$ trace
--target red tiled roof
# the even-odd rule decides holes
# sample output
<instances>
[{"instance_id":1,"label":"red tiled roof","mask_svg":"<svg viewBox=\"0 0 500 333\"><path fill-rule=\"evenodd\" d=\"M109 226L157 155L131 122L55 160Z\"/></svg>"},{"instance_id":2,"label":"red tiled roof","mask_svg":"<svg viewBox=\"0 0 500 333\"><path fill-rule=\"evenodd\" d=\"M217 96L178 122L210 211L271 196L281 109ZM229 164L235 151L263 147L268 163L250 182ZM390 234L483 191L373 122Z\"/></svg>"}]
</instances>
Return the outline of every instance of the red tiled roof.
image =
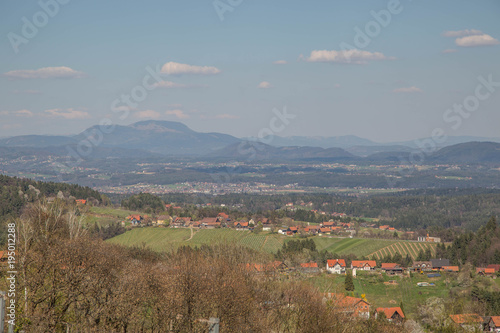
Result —
<instances>
[{"instance_id":1,"label":"red tiled roof","mask_svg":"<svg viewBox=\"0 0 500 333\"><path fill-rule=\"evenodd\" d=\"M389 308L378 308L377 307L376 312L382 312L385 314L386 318L392 318L395 313L397 313L403 318L405 317L403 312L400 307L393 307Z\"/></svg>"},{"instance_id":2,"label":"red tiled roof","mask_svg":"<svg viewBox=\"0 0 500 333\"><path fill-rule=\"evenodd\" d=\"M331 228L327 227L322 227L324 228L320 228L320 232L324 233L331 232Z\"/></svg>"},{"instance_id":3,"label":"red tiled roof","mask_svg":"<svg viewBox=\"0 0 500 333\"><path fill-rule=\"evenodd\" d=\"M491 319L496 327L499 328L500 326L500 316L491 316Z\"/></svg>"},{"instance_id":4,"label":"red tiled roof","mask_svg":"<svg viewBox=\"0 0 500 333\"><path fill-rule=\"evenodd\" d=\"M476 268L476 273L480 273L481 272L485 274L494 274L495 272L494 268Z\"/></svg>"},{"instance_id":5,"label":"red tiled roof","mask_svg":"<svg viewBox=\"0 0 500 333\"><path fill-rule=\"evenodd\" d=\"M445 270L455 272L459 272L459 266L443 266L442 269Z\"/></svg>"},{"instance_id":6,"label":"red tiled roof","mask_svg":"<svg viewBox=\"0 0 500 333\"><path fill-rule=\"evenodd\" d=\"M456 323L458 324L462 324L479 323L483 322L482 318L477 314L459 314L455 315L450 315L451 320Z\"/></svg>"},{"instance_id":7,"label":"red tiled roof","mask_svg":"<svg viewBox=\"0 0 500 333\"><path fill-rule=\"evenodd\" d=\"M328 267L332 267L336 265L335 264L339 263L341 267L346 267L346 264L344 259L336 259L332 260L327 260L327 263Z\"/></svg>"},{"instance_id":8,"label":"red tiled roof","mask_svg":"<svg viewBox=\"0 0 500 333\"><path fill-rule=\"evenodd\" d=\"M363 261L357 260L353 260L352 263L352 267L357 268L361 268L367 266L367 265L373 268L376 266L376 261L372 260L367 260Z\"/></svg>"},{"instance_id":9,"label":"red tiled roof","mask_svg":"<svg viewBox=\"0 0 500 333\"><path fill-rule=\"evenodd\" d=\"M495 271L496 272L500 271L500 264L491 264L486 267L488 268L493 268Z\"/></svg>"},{"instance_id":10,"label":"red tiled roof","mask_svg":"<svg viewBox=\"0 0 500 333\"><path fill-rule=\"evenodd\" d=\"M396 268L397 265L398 267L398 264L396 263L382 263L381 266L382 269L392 269Z\"/></svg>"}]
</instances>

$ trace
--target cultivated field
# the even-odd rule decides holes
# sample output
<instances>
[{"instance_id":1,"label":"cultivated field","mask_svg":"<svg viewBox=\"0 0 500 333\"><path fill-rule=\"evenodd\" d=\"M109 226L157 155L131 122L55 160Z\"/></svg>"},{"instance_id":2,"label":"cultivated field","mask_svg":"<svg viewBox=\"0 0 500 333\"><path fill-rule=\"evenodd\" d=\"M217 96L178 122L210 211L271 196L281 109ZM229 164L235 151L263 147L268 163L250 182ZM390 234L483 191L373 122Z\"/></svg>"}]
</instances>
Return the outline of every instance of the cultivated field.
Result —
<instances>
[{"instance_id":1,"label":"cultivated field","mask_svg":"<svg viewBox=\"0 0 500 333\"><path fill-rule=\"evenodd\" d=\"M283 243L298 238L263 232L258 234L248 231L239 231L231 229L195 230L191 236L191 229L181 228L143 227L145 228L136 228L123 234L108 240L110 242L130 246L146 246L156 251L167 251L174 250L182 245L193 246L200 246L204 244L212 244L220 242L236 243L260 252L275 253L282 247ZM364 257L373 257L378 258L388 252L399 250L404 257L407 253L417 256L413 250L420 248L425 249L429 244L401 241L372 239L316 237L311 238L315 241L318 251L326 250L341 255L352 254L359 258Z\"/></svg>"}]
</instances>

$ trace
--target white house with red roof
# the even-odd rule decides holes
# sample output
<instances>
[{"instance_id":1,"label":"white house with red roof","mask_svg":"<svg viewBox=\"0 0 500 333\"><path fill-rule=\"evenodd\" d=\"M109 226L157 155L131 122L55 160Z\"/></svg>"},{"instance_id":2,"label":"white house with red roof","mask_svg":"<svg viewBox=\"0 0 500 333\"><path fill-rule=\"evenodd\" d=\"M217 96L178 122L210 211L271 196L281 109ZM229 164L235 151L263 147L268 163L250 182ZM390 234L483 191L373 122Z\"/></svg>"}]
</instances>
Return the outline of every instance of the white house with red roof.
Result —
<instances>
[{"instance_id":1,"label":"white house with red roof","mask_svg":"<svg viewBox=\"0 0 500 333\"><path fill-rule=\"evenodd\" d=\"M331 260L327 260L327 264L326 267L327 271L333 274L344 274L346 269L346 264L344 259L335 259Z\"/></svg>"}]
</instances>

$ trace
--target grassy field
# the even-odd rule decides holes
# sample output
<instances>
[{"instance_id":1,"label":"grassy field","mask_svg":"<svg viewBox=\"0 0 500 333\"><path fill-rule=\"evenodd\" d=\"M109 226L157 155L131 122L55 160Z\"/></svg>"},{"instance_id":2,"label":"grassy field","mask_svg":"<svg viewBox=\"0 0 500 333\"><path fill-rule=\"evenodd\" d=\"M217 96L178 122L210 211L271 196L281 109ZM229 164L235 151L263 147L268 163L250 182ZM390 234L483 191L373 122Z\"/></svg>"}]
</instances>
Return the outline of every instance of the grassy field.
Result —
<instances>
[{"instance_id":1,"label":"grassy field","mask_svg":"<svg viewBox=\"0 0 500 333\"><path fill-rule=\"evenodd\" d=\"M352 296L359 297L364 293L368 301L373 307L388 307L399 306L402 301L406 313L410 315L416 313L419 303L423 303L427 298L435 296L436 297L446 298L451 288L455 286L456 273L442 273L442 276L437 278L429 278L424 274L412 274L412 277L407 276L403 278L398 276L390 276L380 273L358 272L357 276L354 280L355 290ZM314 285L322 292L334 292L345 293L344 286L345 276L332 274L324 274L312 277L307 280ZM425 282L434 283L435 287L418 287L417 282ZM387 283L392 279L397 283L391 284Z\"/></svg>"},{"instance_id":2,"label":"grassy field","mask_svg":"<svg viewBox=\"0 0 500 333\"><path fill-rule=\"evenodd\" d=\"M194 231L192 239L190 229L180 229L157 227L146 227L144 228L136 228L116 237L112 238L109 242L130 246L140 246L145 245L156 251L169 251L183 245L198 246L220 242L233 242L261 252L274 253L282 247L283 243L298 238L286 237L281 235L264 232L258 234L248 231L239 231L231 229L222 229L202 230ZM359 258L364 257L372 257L398 249L404 257L408 251L412 256L413 254L409 249L425 248L429 244L389 240L346 238L312 237L319 251L325 250L341 255L352 254Z\"/></svg>"},{"instance_id":3,"label":"grassy field","mask_svg":"<svg viewBox=\"0 0 500 333\"><path fill-rule=\"evenodd\" d=\"M134 214L141 215L145 215L139 212L109 207L100 207L94 206L90 207L89 211L85 213L86 219L86 223L91 225L95 223L99 224L102 227L107 225L113 222L120 222L124 220L128 216Z\"/></svg>"}]
</instances>

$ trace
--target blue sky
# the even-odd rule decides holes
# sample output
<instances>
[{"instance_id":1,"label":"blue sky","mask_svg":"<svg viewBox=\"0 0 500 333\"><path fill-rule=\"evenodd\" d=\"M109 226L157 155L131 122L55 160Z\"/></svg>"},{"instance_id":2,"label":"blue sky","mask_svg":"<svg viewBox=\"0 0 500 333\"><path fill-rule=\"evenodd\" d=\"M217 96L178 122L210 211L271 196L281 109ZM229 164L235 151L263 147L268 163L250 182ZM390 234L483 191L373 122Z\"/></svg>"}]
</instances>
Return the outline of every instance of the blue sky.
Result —
<instances>
[{"instance_id":1,"label":"blue sky","mask_svg":"<svg viewBox=\"0 0 500 333\"><path fill-rule=\"evenodd\" d=\"M258 0L148 1L94 1L58 0L25 1L3 0L0 5L0 137L27 134L75 134L107 118L118 124L127 124L146 119L181 121L196 130L204 132L215 131L239 136L256 136L264 128L268 128L277 108L295 116L277 135L335 136L352 134L382 142L406 140L430 136L434 130L441 129L448 135L500 136L500 86L479 87L481 99L474 97L481 78L500 83L500 1L351 1L347 2L333 1ZM127 95L136 92L133 107L121 101L123 94ZM472 111L457 112L452 106L468 103ZM161 84L148 73L156 68L160 71ZM390 14L381 18L378 22L372 12ZM39 31L33 32L26 27L32 24Z\"/></svg>"}]
</instances>

